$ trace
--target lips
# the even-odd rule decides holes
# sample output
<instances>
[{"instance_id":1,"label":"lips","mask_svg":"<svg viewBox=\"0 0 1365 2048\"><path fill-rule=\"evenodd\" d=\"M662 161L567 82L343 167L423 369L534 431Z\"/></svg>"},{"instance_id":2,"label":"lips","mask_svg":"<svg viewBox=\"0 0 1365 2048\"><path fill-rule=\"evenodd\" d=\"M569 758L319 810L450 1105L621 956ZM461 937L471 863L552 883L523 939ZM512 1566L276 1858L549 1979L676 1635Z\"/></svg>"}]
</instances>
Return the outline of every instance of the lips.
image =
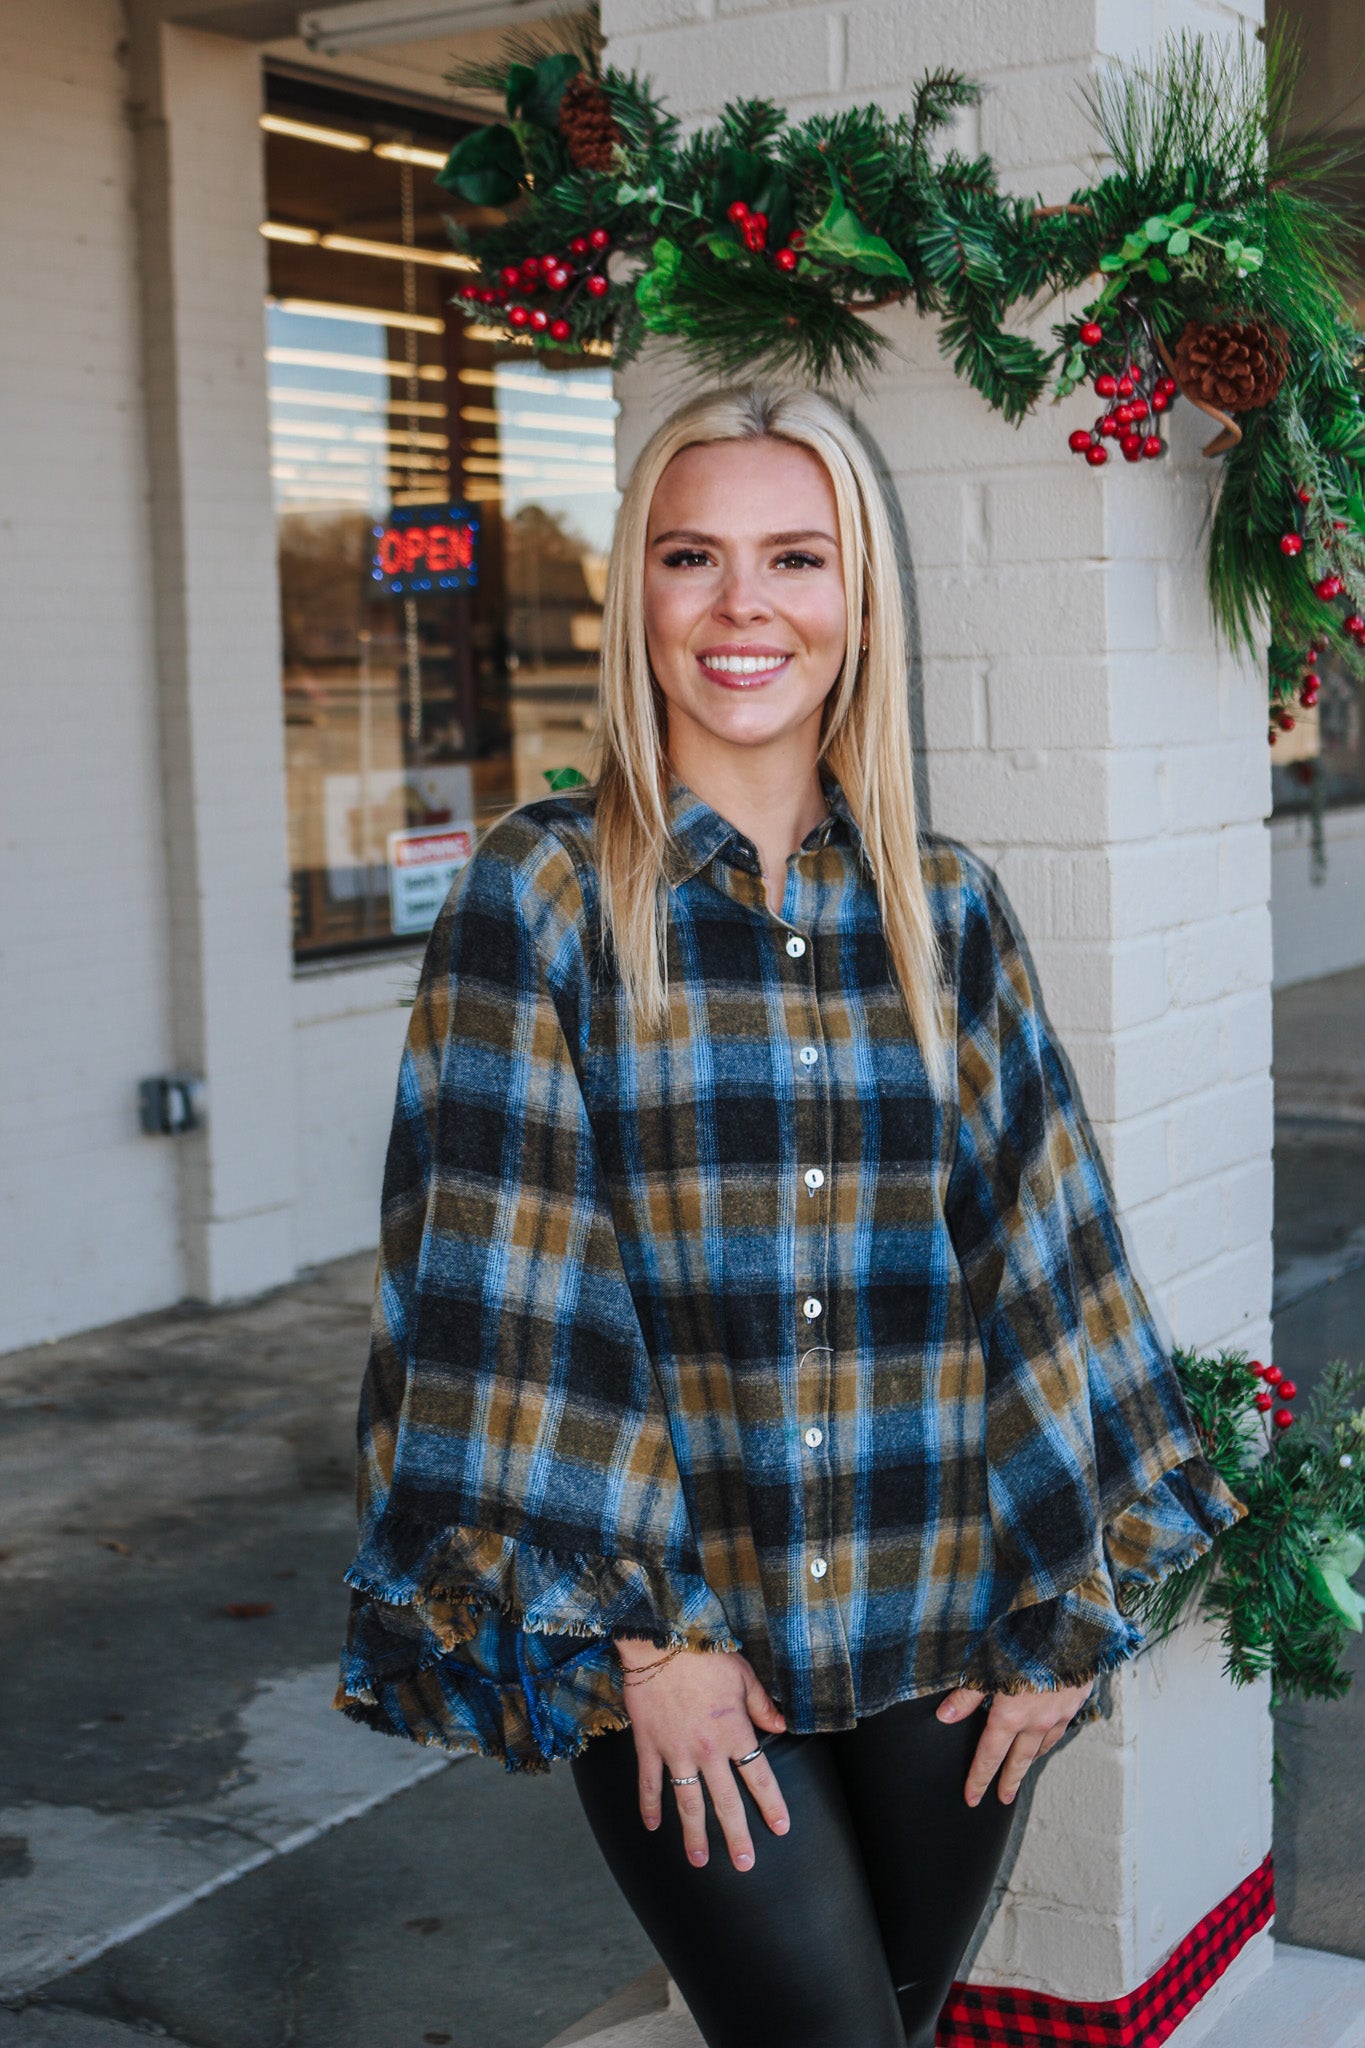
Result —
<instances>
[{"instance_id":1,"label":"lips","mask_svg":"<svg viewBox=\"0 0 1365 2048\"><path fill-rule=\"evenodd\" d=\"M772 647L733 645L712 648L697 654L696 659L704 675L721 686L732 688L754 688L772 680L786 669L792 658L791 650Z\"/></svg>"}]
</instances>

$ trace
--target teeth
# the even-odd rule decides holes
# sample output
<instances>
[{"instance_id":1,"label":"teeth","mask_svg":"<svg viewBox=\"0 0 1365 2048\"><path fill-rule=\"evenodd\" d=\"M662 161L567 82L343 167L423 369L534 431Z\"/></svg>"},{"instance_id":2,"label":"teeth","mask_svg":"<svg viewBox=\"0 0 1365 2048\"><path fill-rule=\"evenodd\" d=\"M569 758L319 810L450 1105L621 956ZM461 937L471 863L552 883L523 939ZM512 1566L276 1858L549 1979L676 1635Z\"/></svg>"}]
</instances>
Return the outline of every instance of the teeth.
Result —
<instances>
[{"instance_id":1,"label":"teeth","mask_svg":"<svg viewBox=\"0 0 1365 2048\"><path fill-rule=\"evenodd\" d=\"M718 672L743 675L769 672L780 666L787 657L716 655L703 658L705 665Z\"/></svg>"}]
</instances>

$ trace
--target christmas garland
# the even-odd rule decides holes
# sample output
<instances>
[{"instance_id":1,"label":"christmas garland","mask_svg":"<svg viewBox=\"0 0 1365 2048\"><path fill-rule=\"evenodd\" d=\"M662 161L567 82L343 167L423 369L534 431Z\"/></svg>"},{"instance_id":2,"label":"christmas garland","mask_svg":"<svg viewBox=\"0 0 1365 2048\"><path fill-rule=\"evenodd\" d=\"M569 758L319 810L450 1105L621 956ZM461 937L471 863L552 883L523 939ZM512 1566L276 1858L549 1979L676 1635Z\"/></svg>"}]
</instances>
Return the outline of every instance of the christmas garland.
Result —
<instances>
[{"instance_id":1,"label":"christmas garland","mask_svg":"<svg viewBox=\"0 0 1365 2048\"><path fill-rule=\"evenodd\" d=\"M991 158L930 149L956 110L979 100L980 86L951 70L923 78L908 113L891 119L873 104L788 124L784 110L761 98L730 103L717 124L685 137L644 81L601 63L601 35L590 25L571 46L514 36L497 63L463 66L454 82L500 93L509 121L476 130L457 144L436 182L494 218L450 231L481 268L456 297L467 314L538 347L586 346L628 362L651 332L678 339L702 368L725 379L768 371L864 381L887 345L864 315L900 301L939 318L942 349L993 408L1017 423L1049 389L1060 399L1089 381L1104 408L1069 444L1092 467L1161 456L1163 416L1183 397L1218 426L1204 452L1224 465L1209 539L1208 584L1214 619L1233 647L1254 650L1270 629L1270 741L1295 723L1291 704L1317 702L1319 657L1330 649L1354 675L1365 675L1365 344L1347 306L1346 232L1322 179L1335 163L1326 150L1282 143L1296 60L1284 41L1211 44L1195 35L1172 41L1153 67L1112 66L1089 100L1110 173L1060 207L1001 194ZM1013 308L1090 283L1093 296L1042 345L1004 325Z\"/></svg>"},{"instance_id":2,"label":"christmas garland","mask_svg":"<svg viewBox=\"0 0 1365 2048\"><path fill-rule=\"evenodd\" d=\"M1139 1596L1130 1611L1159 1640L1196 1606L1220 1623L1227 1674L1239 1685L1269 1676L1274 1699L1341 1697L1352 1681L1340 1658L1348 1632L1362 1632L1365 1600L1350 1582L1365 1561L1365 1405L1365 1367L1332 1366L1295 1416L1296 1385L1277 1368L1232 1352L1209 1358L1177 1351L1175 1364L1206 1455L1248 1511L1196 1564Z\"/></svg>"}]
</instances>

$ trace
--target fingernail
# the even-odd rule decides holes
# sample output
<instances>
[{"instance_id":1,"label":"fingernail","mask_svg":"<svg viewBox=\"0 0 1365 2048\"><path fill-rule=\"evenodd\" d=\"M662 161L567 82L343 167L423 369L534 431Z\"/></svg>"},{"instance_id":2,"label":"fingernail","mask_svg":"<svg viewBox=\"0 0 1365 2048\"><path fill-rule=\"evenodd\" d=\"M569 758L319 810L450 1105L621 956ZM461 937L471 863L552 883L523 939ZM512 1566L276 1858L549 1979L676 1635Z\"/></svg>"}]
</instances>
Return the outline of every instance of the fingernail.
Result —
<instances>
[{"instance_id":1,"label":"fingernail","mask_svg":"<svg viewBox=\"0 0 1365 2048\"><path fill-rule=\"evenodd\" d=\"M974 1795L968 1794L966 1797L966 1802L969 1806L974 1807L979 1804L979 1795Z\"/></svg>"},{"instance_id":2,"label":"fingernail","mask_svg":"<svg viewBox=\"0 0 1365 2048\"><path fill-rule=\"evenodd\" d=\"M754 1861L753 1855L748 1854L741 1854L736 1859L736 1864L739 1869L747 1869L751 1867Z\"/></svg>"},{"instance_id":3,"label":"fingernail","mask_svg":"<svg viewBox=\"0 0 1365 2048\"><path fill-rule=\"evenodd\" d=\"M694 1865L701 1866L705 1864L707 1860L707 1852L700 1850L696 1850L689 1852L690 1860Z\"/></svg>"},{"instance_id":4,"label":"fingernail","mask_svg":"<svg viewBox=\"0 0 1365 2048\"><path fill-rule=\"evenodd\" d=\"M956 1718L956 1709L952 1707L944 1707L939 1710L938 1714L938 1718L945 1721L950 1721Z\"/></svg>"},{"instance_id":5,"label":"fingernail","mask_svg":"<svg viewBox=\"0 0 1365 2048\"><path fill-rule=\"evenodd\" d=\"M786 1833L789 1829L790 1823L788 1819L783 1819L773 1823L773 1828L776 1833Z\"/></svg>"}]
</instances>

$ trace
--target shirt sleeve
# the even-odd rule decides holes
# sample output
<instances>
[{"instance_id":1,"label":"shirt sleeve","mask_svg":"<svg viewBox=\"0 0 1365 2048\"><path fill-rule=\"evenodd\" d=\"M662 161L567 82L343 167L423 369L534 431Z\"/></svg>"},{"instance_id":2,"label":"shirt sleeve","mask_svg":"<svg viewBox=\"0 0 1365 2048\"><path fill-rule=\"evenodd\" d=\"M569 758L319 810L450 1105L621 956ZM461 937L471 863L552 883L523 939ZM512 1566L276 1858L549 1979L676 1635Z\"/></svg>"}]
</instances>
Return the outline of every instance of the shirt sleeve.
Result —
<instances>
[{"instance_id":1,"label":"shirt sleeve","mask_svg":"<svg viewBox=\"0 0 1365 2048\"><path fill-rule=\"evenodd\" d=\"M349 1571L350 1617L336 1706L378 1730L459 1752L477 1750L532 1771L577 1751L591 1734L626 1724L611 1638L625 1634L694 1648L739 1649L720 1602L703 1577L659 1388L630 1291L578 1070L588 1028L580 889L570 852L552 835L515 813L491 831L458 879L432 933L406 1037L384 1175L380 1247L369 1351L357 1422L359 1551Z\"/></svg>"},{"instance_id":2,"label":"shirt sleeve","mask_svg":"<svg viewBox=\"0 0 1365 2048\"><path fill-rule=\"evenodd\" d=\"M965 1682L989 1692L1049 1689L1086 1682L1137 1652L1143 1636L1124 1611L1134 1593L1193 1563L1245 1509L1205 1459L1174 1368L1126 1255L1104 1171L1061 1054L1049 1031L1025 953L997 885L974 862L967 870L957 978L957 1059L961 1121L948 1196L949 1224L977 1317L986 1363L986 1456L997 1597Z\"/></svg>"}]
</instances>

